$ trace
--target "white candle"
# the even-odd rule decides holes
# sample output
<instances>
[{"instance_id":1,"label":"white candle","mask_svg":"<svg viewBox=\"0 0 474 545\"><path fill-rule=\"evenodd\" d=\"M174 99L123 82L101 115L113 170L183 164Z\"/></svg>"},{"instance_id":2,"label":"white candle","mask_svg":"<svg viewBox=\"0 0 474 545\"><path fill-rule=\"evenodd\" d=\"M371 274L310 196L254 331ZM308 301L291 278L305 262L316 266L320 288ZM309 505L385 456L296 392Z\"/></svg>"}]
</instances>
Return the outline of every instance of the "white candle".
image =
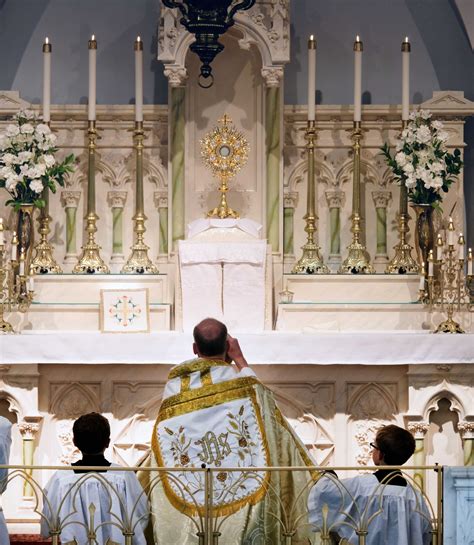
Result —
<instances>
[{"instance_id":1,"label":"white candle","mask_svg":"<svg viewBox=\"0 0 474 545\"><path fill-rule=\"evenodd\" d=\"M92 35L91 39L88 43L89 55L89 85L88 108L88 121L96 121L96 66L97 46L97 42L95 39L95 35Z\"/></svg>"},{"instance_id":2,"label":"white candle","mask_svg":"<svg viewBox=\"0 0 474 545\"><path fill-rule=\"evenodd\" d=\"M17 236L15 230L13 233L11 251L11 257L12 261L16 261L17 259L17 247L18 241Z\"/></svg>"},{"instance_id":3,"label":"white candle","mask_svg":"<svg viewBox=\"0 0 474 545\"><path fill-rule=\"evenodd\" d=\"M425 278L423 274L421 274L419 280L419 289L420 291L424 290L425 284Z\"/></svg>"},{"instance_id":4,"label":"white candle","mask_svg":"<svg viewBox=\"0 0 474 545\"><path fill-rule=\"evenodd\" d=\"M428 260L428 276L433 278L434 274L433 253L433 250L430 250Z\"/></svg>"},{"instance_id":5,"label":"white candle","mask_svg":"<svg viewBox=\"0 0 474 545\"><path fill-rule=\"evenodd\" d=\"M51 57L52 45L49 41L49 37L46 37L42 48L43 54L43 120L46 124L50 122L50 115L51 93Z\"/></svg>"},{"instance_id":6,"label":"white candle","mask_svg":"<svg viewBox=\"0 0 474 545\"><path fill-rule=\"evenodd\" d=\"M31 275L28 279L28 290L29 292L33 292L34 290L34 277L32 276Z\"/></svg>"},{"instance_id":7,"label":"white candle","mask_svg":"<svg viewBox=\"0 0 474 545\"><path fill-rule=\"evenodd\" d=\"M449 220L448 229L448 245L454 245L455 241L455 237L454 226L452 218L450 216Z\"/></svg>"},{"instance_id":8,"label":"white candle","mask_svg":"<svg viewBox=\"0 0 474 545\"><path fill-rule=\"evenodd\" d=\"M361 90L362 68L362 58L363 44L360 40L358 35L354 44L354 122L361 122Z\"/></svg>"},{"instance_id":9,"label":"white candle","mask_svg":"<svg viewBox=\"0 0 474 545\"><path fill-rule=\"evenodd\" d=\"M135 122L143 122L143 43L138 35L134 45L135 55Z\"/></svg>"},{"instance_id":10,"label":"white candle","mask_svg":"<svg viewBox=\"0 0 474 545\"><path fill-rule=\"evenodd\" d=\"M441 234L438 233L437 238L437 240L435 248L436 253L435 254L435 258L436 260L440 260L442 259L443 249L443 240Z\"/></svg>"},{"instance_id":11,"label":"white candle","mask_svg":"<svg viewBox=\"0 0 474 545\"><path fill-rule=\"evenodd\" d=\"M459 250L459 260L463 261L465 256L464 254L465 244L465 240L462 232L461 234L460 232L458 240Z\"/></svg>"},{"instance_id":12,"label":"white candle","mask_svg":"<svg viewBox=\"0 0 474 545\"><path fill-rule=\"evenodd\" d=\"M316 42L313 35L311 35L308 41L308 121L315 121L315 102L316 80Z\"/></svg>"},{"instance_id":13,"label":"white candle","mask_svg":"<svg viewBox=\"0 0 474 545\"><path fill-rule=\"evenodd\" d=\"M470 276L474 275L473 274L473 255L472 250L473 249L469 248L468 253L468 261L467 274Z\"/></svg>"},{"instance_id":14,"label":"white candle","mask_svg":"<svg viewBox=\"0 0 474 545\"><path fill-rule=\"evenodd\" d=\"M409 116L409 83L410 59L410 55L411 47L407 36L401 46L402 56L402 120L404 121L408 120Z\"/></svg>"},{"instance_id":15,"label":"white candle","mask_svg":"<svg viewBox=\"0 0 474 545\"><path fill-rule=\"evenodd\" d=\"M24 252L22 252L20 258L19 268L19 272L20 276L23 276L25 273L25 261Z\"/></svg>"},{"instance_id":16,"label":"white candle","mask_svg":"<svg viewBox=\"0 0 474 545\"><path fill-rule=\"evenodd\" d=\"M5 239L4 238L4 233L3 218L0 217L0 246L3 246L4 244Z\"/></svg>"}]
</instances>

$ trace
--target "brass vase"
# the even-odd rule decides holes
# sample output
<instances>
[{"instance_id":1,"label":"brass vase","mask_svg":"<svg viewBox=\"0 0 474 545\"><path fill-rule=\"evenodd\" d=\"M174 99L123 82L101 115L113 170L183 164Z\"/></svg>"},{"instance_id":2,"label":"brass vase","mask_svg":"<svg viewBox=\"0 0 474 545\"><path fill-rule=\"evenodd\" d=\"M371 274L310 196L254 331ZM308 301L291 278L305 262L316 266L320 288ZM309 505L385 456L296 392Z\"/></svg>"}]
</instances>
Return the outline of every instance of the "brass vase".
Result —
<instances>
[{"instance_id":1,"label":"brass vase","mask_svg":"<svg viewBox=\"0 0 474 545\"><path fill-rule=\"evenodd\" d=\"M34 226L33 217L35 208L34 204L26 203L28 204L21 204L17 214L16 229L18 239L17 252L17 258L19 259L23 250L25 257L25 271L28 275L32 259L32 253L34 245Z\"/></svg>"},{"instance_id":2,"label":"brass vase","mask_svg":"<svg viewBox=\"0 0 474 545\"><path fill-rule=\"evenodd\" d=\"M429 252L434 249L434 225L433 221L434 209L432 205L428 204L411 204L411 205L415 212L416 216L415 239L415 244L418 257L419 263L424 263L426 269L428 260Z\"/></svg>"}]
</instances>

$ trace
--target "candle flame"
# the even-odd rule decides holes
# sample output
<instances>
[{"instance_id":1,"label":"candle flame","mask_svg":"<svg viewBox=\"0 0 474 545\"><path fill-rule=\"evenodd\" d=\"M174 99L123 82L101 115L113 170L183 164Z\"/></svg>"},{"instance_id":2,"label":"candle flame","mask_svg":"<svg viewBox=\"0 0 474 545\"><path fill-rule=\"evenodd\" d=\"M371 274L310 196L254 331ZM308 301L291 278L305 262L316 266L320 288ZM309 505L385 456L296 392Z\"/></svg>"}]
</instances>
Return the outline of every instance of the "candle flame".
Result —
<instances>
[{"instance_id":1,"label":"candle flame","mask_svg":"<svg viewBox=\"0 0 474 545\"><path fill-rule=\"evenodd\" d=\"M47 36L45 39L45 44L48 44L49 43L49 39Z\"/></svg>"},{"instance_id":2,"label":"candle flame","mask_svg":"<svg viewBox=\"0 0 474 545\"><path fill-rule=\"evenodd\" d=\"M314 35L312 35L314 34L310 35L310 40L313 41L314 41Z\"/></svg>"},{"instance_id":3,"label":"candle flame","mask_svg":"<svg viewBox=\"0 0 474 545\"><path fill-rule=\"evenodd\" d=\"M93 34L91 38L91 41L95 41L95 35Z\"/></svg>"},{"instance_id":4,"label":"candle flame","mask_svg":"<svg viewBox=\"0 0 474 545\"><path fill-rule=\"evenodd\" d=\"M409 40L407 35L405 38L405 43L409 43Z\"/></svg>"},{"instance_id":5,"label":"candle flame","mask_svg":"<svg viewBox=\"0 0 474 545\"><path fill-rule=\"evenodd\" d=\"M356 42L360 42L360 36L358 35L356 35Z\"/></svg>"},{"instance_id":6,"label":"candle flame","mask_svg":"<svg viewBox=\"0 0 474 545\"><path fill-rule=\"evenodd\" d=\"M138 35L136 41L139 42L141 41L140 35L139 37Z\"/></svg>"}]
</instances>

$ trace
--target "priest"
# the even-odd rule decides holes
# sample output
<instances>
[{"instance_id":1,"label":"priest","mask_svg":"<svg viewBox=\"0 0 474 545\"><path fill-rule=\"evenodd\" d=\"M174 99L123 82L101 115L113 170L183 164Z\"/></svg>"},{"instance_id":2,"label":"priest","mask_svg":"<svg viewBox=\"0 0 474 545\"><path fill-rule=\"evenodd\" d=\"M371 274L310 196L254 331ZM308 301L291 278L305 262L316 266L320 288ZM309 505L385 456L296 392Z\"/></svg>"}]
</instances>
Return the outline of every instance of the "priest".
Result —
<instances>
[{"instance_id":1,"label":"priest","mask_svg":"<svg viewBox=\"0 0 474 545\"><path fill-rule=\"evenodd\" d=\"M286 537L293 536L292 544L308 544L310 534L305 505L309 489L318 475L306 468L314 465L305 448L277 407L271 391L262 384L248 365L237 340L229 335L225 324L209 317L195 326L193 350L197 358L171 368L151 441L152 448L141 476L142 484L149 494L152 506L154 541L157 545L197 545L203 542L204 532L212 533L215 545L260 545L284 543ZM301 471L265 471L270 466L282 467L299 466ZM152 471L161 467L180 468L174 472Z\"/></svg>"}]
</instances>

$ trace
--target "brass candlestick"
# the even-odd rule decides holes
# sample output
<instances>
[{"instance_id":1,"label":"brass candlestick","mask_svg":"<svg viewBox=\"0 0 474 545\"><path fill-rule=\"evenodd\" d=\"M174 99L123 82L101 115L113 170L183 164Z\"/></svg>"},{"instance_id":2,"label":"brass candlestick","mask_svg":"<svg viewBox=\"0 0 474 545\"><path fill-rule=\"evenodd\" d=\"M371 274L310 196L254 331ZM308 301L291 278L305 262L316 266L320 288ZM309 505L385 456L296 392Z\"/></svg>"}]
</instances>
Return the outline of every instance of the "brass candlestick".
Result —
<instances>
[{"instance_id":1,"label":"brass candlestick","mask_svg":"<svg viewBox=\"0 0 474 545\"><path fill-rule=\"evenodd\" d=\"M6 246L4 238L4 231L3 222L0 217L0 333L14 333L13 327L4 317L5 311L11 312L16 311L23 313L27 311L33 300L34 294L33 277L29 275L26 269L26 260L23 248L18 259L17 250L18 238L14 232L11 242L12 254L10 259L7 257Z\"/></svg>"},{"instance_id":2,"label":"brass candlestick","mask_svg":"<svg viewBox=\"0 0 474 545\"><path fill-rule=\"evenodd\" d=\"M348 248L348 255L341 265L338 272L344 274L373 274L375 271L370 262L370 256L365 247L361 242L361 236L362 230L361 226L360 205L360 158L362 131L360 122L354 122L352 133L353 147L353 190L352 213L351 219L352 223L351 231L353 235L352 241Z\"/></svg>"},{"instance_id":3,"label":"brass candlestick","mask_svg":"<svg viewBox=\"0 0 474 545\"><path fill-rule=\"evenodd\" d=\"M438 237L436 259L431 249L429 258L430 264L428 275L428 292L430 312L436 310L447 313L447 319L441 322L434 332L455 333L465 333L460 324L454 320L454 312L474 312L474 305L471 301L468 286L473 279L472 268L472 253L470 249L466 260L464 253L465 242L464 236L460 234L455 245L456 238L452 221L450 221L446 243L444 246L442 237ZM467 275L464 274L464 268L467 263ZM438 277L435 283L435 273Z\"/></svg>"},{"instance_id":4,"label":"brass candlestick","mask_svg":"<svg viewBox=\"0 0 474 545\"><path fill-rule=\"evenodd\" d=\"M72 272L75 273L85 273L89 274L102 273L102 274L110 272L108 267L100 256L100 247L95 241L95 234L97 231L96 222L99 219L95 211L95 162L96 142L98 137L95 120L89 120L88 125L88 187L87 214L86 219L87 225L86 230L88 237L87 243L82 248L82 254Z\"/></svg>"},{"instance_id":5,"label":"brass candlestick","mask_svg":"<svg viewBox=\"0 0 474 545\"><path fill-rule=\"evenodd\" d=\"M418 273L420 269L416 260L411 256L412 246L407 243L407 235L409 231L409 227L408 223L410 218L408 212L408 196L407 188L403 180L400 189L400 193L399 216L398 220L399 242L394 248L396 253L387 266L385 272L391 274ZM402 123L402 130L406 127L407 123L404 119Z\"/></svg>"},{"instance_id":6,"label":"brass candlestick","mask_svg":"<svg viewBox=\"0 0 474 545\"><path fill-rule=\"evenodd\" d=\"M320 253L320 247L315 243L314 238L318 217L315 210L316 193L315 176L315 156L314 158L315 142L317 137L314 120L308 120L307 128L305 134L307 154L307 162L308 166L307 173L307 212L303 218L306 222L305 231L307 234L307 242L302 248L303 252L302 256L292 269L292 273L323 274L329 274L330 270L324 263L323 259Z\"/></svg>"},{"instance_id":7,"label":"brass candlestick","mask_svg":"<svg viewBox=\"0 0 474 545\"><path fill-rule=\"evenodd\" d=\"M143 143L144 137L143 122L135 121L134 140L136 155L136 187L135 214L133 218L134 225L135 244L131 247L132 252L120 273L157 274L158 270L148 256L149 247L144 243L145 223L147 218L144 212L143 172Z\"/></svg>"}]
</instances>

